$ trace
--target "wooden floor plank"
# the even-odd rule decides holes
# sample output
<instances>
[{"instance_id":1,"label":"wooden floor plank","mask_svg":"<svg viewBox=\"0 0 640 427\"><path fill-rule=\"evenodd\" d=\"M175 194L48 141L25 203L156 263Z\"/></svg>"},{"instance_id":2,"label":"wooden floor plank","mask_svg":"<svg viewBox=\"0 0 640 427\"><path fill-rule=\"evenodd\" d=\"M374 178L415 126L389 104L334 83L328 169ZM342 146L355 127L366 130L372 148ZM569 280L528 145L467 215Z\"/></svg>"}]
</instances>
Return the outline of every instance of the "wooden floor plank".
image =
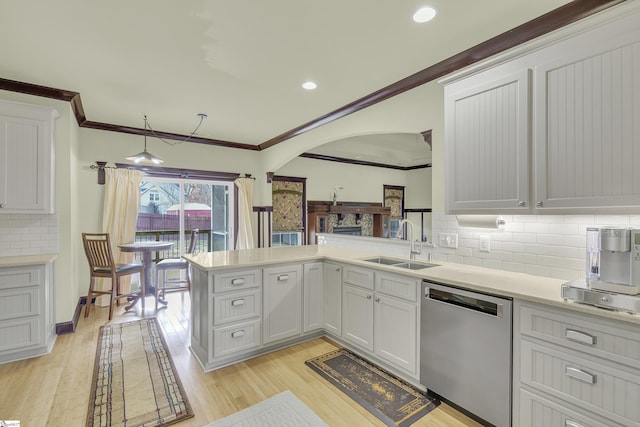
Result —
<instances>
[{"instance_id":1,"label":"wooden floor plank","mask_svg":"<svg viewBox=\"0 0 640 427\"><path fill-rule=\"evenodd\" d=\"M196 416L175 425L183 427L199 427L245 408L286 390L290 390L330 426L383 426L384 424L305 365L306 360L338 348L329 340L320 338L286 349L210 372L205 373L188 349L189 339L189 297L181 293L168 295L169 306L154 313L152 298L148 298L145 317L157 316L180 378ZM24 426L81 426L85 423L99 328L108 323L108 309L98 308L92 311L88 319L81 317L76 333L58 337L52 353L46 356L0 365L0 419L20 420ZM447 405L443 404L415 423L415 427L455 427L479 425ZM140 309L125 314L123 307L116 307L112 324L142 318Z\"/></svg>"}]
</instances>

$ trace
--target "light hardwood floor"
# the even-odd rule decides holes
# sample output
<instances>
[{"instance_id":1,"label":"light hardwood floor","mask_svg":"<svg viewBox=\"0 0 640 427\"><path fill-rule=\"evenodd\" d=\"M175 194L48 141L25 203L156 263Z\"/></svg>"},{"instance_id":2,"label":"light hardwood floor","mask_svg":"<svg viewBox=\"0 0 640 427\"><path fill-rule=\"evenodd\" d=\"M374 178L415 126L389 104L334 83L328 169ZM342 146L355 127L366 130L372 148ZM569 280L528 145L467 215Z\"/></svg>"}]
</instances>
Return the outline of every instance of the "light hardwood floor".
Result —
<instances>
[{"instance_id":1,"label":"light hardwood floor","mask_svg":"<svg viewBox=\"0 0 640 427\"><path fill-rule=\"evenodd\" d=\"M176 368L196 416L175 425L186 427L201 426L245 408L286 390L290 390L330 426L384 426L379 420L323 379L304 364L305 360L332 351L337 345L326 339L317 339L209 373L204 373L198 363L189 351L189 296L182 293L168 295L169 306L157 313ZM21 420L21 427L44 426L83 426L85 423L99 328L108 323L108 309L98 308L92 311L88 319L81 318L76 333L59 336L51 355L0 365L0 419ZM445 404L441 405L413 425L418 427L425 426L452 427L479 425ZM115 310L113 323L139 319L142 315L139 309L126 313L121 306ZM148 298L145 317L155 316L152 298Z\"/></svg>"}]
</instances>

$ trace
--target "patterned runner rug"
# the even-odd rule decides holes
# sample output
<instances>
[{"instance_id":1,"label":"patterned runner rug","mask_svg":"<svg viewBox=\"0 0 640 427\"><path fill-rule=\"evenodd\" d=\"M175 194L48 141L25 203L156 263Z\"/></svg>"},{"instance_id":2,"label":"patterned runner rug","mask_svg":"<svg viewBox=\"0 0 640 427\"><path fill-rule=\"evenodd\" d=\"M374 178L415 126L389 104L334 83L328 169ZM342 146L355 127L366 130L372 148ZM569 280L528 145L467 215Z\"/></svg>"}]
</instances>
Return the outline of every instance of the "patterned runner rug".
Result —
<instances>
[{"instance_id":1,"label":"patterned runner rug","mask_svg":"<svg viewBox=\"0 0 640 427\"><path fill-rule=\"evenodd\" d=\"M177 374L156 318L135 321L104 326L100 329L86 426L165 426L193 416L193 413Z\"/></svg>"},{"instance_id":2,"label":"patterned runner rug","mask_svg":"<svg viewBox=\"0 0 640 427\"><path fill-rule=\"evenodd\" d=\"M310 367L382 421L387 425L405 427L410 425L439 405L439 401L428 396L395 377L344 349L339 349L304 362Z\"/></svg>"}]
</instances>

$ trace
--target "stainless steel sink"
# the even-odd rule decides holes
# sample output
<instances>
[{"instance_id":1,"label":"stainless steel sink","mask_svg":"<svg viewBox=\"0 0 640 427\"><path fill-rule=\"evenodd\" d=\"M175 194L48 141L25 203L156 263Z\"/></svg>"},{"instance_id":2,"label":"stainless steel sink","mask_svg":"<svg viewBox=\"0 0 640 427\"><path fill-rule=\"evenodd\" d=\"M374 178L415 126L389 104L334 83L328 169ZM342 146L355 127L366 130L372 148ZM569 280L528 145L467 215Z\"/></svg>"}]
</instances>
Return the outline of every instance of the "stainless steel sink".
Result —
<instances>
[{"instance_id":1,"label":"stainless steel sink","mask_svg":"<svg viewBox=\"0 0 640 427\"><path fill-rule=\"evenodd\" d=\"M416 270L433 267L438 266L435 264L426 263L414 262L404 262L406 263L398 264L393 264L393 266L403 268L414 270Z\"/></svg>"},{"instance_id":2,"label":"stainless steel sink","mask_svg":"<svg viewBox=\"0 0 640 427\"><path fill-rule=\"evenodd\" d=\"M405 261L392 258L380 257L366 259L363 261L370 262L385 265L407 269L416 270L433 267L437 266L437 264L425 263L421 262L409 261Z\"/></svg>"},{"instance_id":3,"label":"stainless steel sink","mask_svg":"<svg viewBox=\"0 0 640 427\"><path fill-rule=\"evenodd\" d=\"M365 261L379 264L388 265L393 265L405 262L405 261L400 260L391 258L379 257L375 257L377 258L373 258L364 260Z\"/></svg>"}]
</instances>

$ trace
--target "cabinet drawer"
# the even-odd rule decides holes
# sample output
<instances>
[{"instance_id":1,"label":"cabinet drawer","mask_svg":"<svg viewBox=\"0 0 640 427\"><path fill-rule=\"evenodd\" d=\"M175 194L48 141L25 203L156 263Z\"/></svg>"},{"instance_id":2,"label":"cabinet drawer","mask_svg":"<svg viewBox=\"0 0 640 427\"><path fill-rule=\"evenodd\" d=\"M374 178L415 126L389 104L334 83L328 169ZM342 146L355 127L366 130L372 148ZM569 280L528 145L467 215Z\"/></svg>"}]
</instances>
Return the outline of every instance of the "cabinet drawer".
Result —
<instances>
[{"instance_id":1,"label":"cabinet drawer","mask_svg":"<svg viewBox=\"0 0 640 427\"><path fill-rule=\"evenodd\" d=\"M582 409L579 413L567 408L565 404L561 404L551 400L542 397L521 388L520 393L520 422L513 424L522 427L535 427L539 426L552 427L613 427L612 421L601 419L597 415L587 414Z\"/></svg>"},{"instance_id":2,"label":"cabinet drawer","mask_svg":"<svg viewBox=\"0 0 640 427\"><path fill-rule=\"evenodd\" d=\"M213 350L208 352L216 358L243 351L258 347L260 344L260 337L261 323L259 319L254 321L241 323L213 329L213 338L212 340Z\"/></svg>"},{"instance_id":3,"label":"cabinet drawer","mask_svg":"<svg viewBox=\"0 0 640 427\"><path fill-rule=\"evenodd\" d=\"M624 425L640 425L640 376L630 370L624 371L607 366L592 358L583 358L582 354L561 348L547 347L522 339L521 344L521 382L557 398L565 400Z\"/></svg>"},{"instance_id":4,"label":"cabinet drawer","mask_svg":"<svg viewBox=\"0 0 640 427\"><path fill-rule=\"evenodd\" d=\"M618 322L610 322L602 318L565 312L560 313L555 311L522 305L520 312L520 333L567 347L640 369L640 332L637 327Z\"/></svg>"},{"instance_id":5,"label":"cabinet drawer","mask_svg":"<svg viewBox=\"0 0 640 427\"><path fill-rule=\"evenodd\" d=\"M215 274L214 275L214 282L213 291L217 293L218 292L241 289L260 286L262 282L262 273L260 269L254 270L247 270Z\"/></svg>"},{"instance_id":6,"label":"cabinet drawer","mask_svg":"<svg viewBox=\"0 0 640 427\"><path fill-rule=\"evenodd\" d=\"M242 292L229 293L217 295L213 297L214 307L214 325L219 325L225 323L242 320L261 315L261 304L262 306L261 289L254 289Z\"/></svg>"},{"instance_id":7,"label":"cabinet drawer","mask_svg":"<svg viewBox=\"0 0 640 427\"><path fill-rule=\"evenodd\" d=\"M345 266L343 272L343 283L355 285L369 289L374 290L374 274L373 270L349 266Z\"/></svg>"},{"instance_id":8,"label":"cabinet drawer","mask_svg":"<svg viewBox=\"0 0 640 427\"><path fill-rule=\"evenodd\" d=\"M415 279L402 276L377 272L375 275L375 287L376 291L408 300L413 302L417 301L420 286L420 282Z\"/></svg>"},{"instance_id":9,"label":"cabinet drawer","mask_svg":"<svg viewBox=\"0 0 640 427\"><path fill-rule=\"evenodd\" d=\"M6 351L10 351L18 349L24 349L30 346L35 346L41 344L40 333L40 322L38 318L26 318L17 320L0 322L0 354Z\"/></svg>"},{"instance_id":10,"label":"cabinet drawer","mask_svg":"<svg viewBox=\"0 0 640 427\"><path fill-rule=\"evenodd\" d=\"M40 287L27 287L29 288L0 289L0 320L4 320L37 315L41 314L39 305L40 295Z\"/></svg>"},{"instance_id":11,"label":"cabinet drawer","mask_svg":"<svg viewBox=\"0 0 640 427\"><path fill-rule=\"evenodd\" d=\"M39 286L44 285L45 277L45 267L42 265L32 265L30 266L23 266L0 268L0 289L5 289L32 286Z\"/></svg>"}]
</instances>

